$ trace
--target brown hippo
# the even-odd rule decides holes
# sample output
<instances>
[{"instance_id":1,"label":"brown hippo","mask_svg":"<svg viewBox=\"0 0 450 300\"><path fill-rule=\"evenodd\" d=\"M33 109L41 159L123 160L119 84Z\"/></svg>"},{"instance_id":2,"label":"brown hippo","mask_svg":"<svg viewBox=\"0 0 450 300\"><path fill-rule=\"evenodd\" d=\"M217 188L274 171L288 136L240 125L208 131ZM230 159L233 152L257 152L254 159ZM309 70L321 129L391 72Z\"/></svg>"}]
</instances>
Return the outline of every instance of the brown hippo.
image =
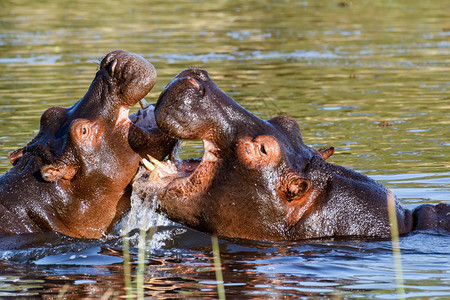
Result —
<instances>
[{"instance_id":1,"label":"brown hippo","mask_svg":"<svg viewBox=\"0 0 450 300\"><path fill-rule=\"evenodd\" d=\"M140 197L157 197L158 209L172 219L195 229L223 236L262 240L295 240L309 238L346 236L369 237L390 237L390 226L387 207L388 197L392 201L397 217L399 233L403 234L415 229L425 229L431 227L439 227L449 230L450 205L423 206L417 212L415 219L412 212L404 208L384 186L366 176L326 161L335 152L333 148L315 150L304 143L297 122L289 117L276 117L267 121L260 119L243 108L218 88L205 70L190 69L182 72L173 79L161 94L155 108L155 116L159 128L171 137L179 139L202 139L204 147L202 160L171 161L159 162L154 158L147 165L152 172L145 171L133 182L133 191Z\"/></svg>"},{"instance_id":2,"label":"brown hippo","mask_svg":"<svg viewBox=\"0 0 450 300\"><path fill-rule=\"evenodd\" d=\"M74 237L99 238L129 209L131 190L129 184L137 172L141 158L139 154L148 152L161 160L170 152L176 141L165 136L156 128L153 113L153 107L149 107L128 118L129 107L134 105L146 95L154 85L156 80L156 71L151 63L139 56L120 50L107 54L101 62L100 67L89 89L83 98L68 108L54 107L45 111L41 117L40 130L36 137L23 148L14 151L8 156L14 167L0 177L0 236L36 232L58 232Z\"/></svg>"}]
</instances>

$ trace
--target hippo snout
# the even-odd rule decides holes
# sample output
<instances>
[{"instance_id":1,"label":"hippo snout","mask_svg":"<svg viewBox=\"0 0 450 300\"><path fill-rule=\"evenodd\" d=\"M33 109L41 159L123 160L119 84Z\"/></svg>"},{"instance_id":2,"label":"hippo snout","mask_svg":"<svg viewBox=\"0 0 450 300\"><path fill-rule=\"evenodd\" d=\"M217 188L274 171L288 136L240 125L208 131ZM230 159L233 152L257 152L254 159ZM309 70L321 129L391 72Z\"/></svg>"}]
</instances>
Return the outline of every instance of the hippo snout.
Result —
<instances>
[{"instance_id":1,"label":"hippo snout","mask_svg":"<svg viewBox=\"0 0 450 300\"><path fill-rule=\"evenodd\" d=\"M202 69L195 68L191 68L183 71L178 74L175 78L180 78L187 77L194 78L201 81L206 82L211 81L211 79L207 71L206 71Z\"/></svg>"},{"instance_id":2,"label":"hippo snout","mask_svg":"<svg viewBox=\"0 0 450 300\"><path fill-rule=\"evenodd\" d=\"M157 80L156 70L150 62L138 55L122 50L116 50L106 55L100 64L100 72L104 75L104 79L108 85L108 89L115 91L117 96L122 100L116 103L122 106L133 106L146 95L153 87Z\"/></svg>"}]
</instances>

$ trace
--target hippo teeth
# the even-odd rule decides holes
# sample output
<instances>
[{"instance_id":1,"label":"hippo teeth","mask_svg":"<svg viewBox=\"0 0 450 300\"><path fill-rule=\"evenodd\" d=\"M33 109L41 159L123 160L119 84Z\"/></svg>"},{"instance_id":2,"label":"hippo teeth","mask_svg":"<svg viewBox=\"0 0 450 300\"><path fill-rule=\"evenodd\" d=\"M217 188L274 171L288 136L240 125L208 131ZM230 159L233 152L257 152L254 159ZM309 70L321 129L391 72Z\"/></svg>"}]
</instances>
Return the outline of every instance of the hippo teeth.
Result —
<instances>
[{"instance_id":1,"label":"hippo teeth","mask_svg":"<svg viewBox=\"0 0 450 300\"><path fill-rule=\"evenodd\" d=\"M149 181L154 181L158 179L175 175L179 172L178 171L176 167L170 160L164 161L160 161L153 157L149 155L147 155L149 159L150 160L148 160L144 158L142 160L143 165L151 172L149 179Z\"/></svg>"},{"instance_id":2,"label":"hippo teeth","mask_svg":"<svg viewBox=\"0 0 450 300\"><path fill-rule=\"evenodd\" d=\"M141 107L141 108L145 110L146 108L150 106L144 98L140 100L139 103Z\"/></svg>"},{"instance_id":3,"label":"hippo teeth","mask_svg":"<svg viewBox=\"0 0 450 300\"><path fill-rule=\"evenodd\" d=\"M146 156L149 158L150 162L154 164L154 165L158 167L163 168L165 167L165 164L161 161L160 161L157 159L149 155Z\"/></svg>"},{"instance_id":4,"label":"hippo teeth","mask_svg":"<svg viewBox=\"0 0 450 300\"><path fill-rule=\"evenodd\" d=\"M155 166L146 159L144 158L143 157L142 162L145 168L152 172L155 168Z\"/></svg>"}]
</instances>

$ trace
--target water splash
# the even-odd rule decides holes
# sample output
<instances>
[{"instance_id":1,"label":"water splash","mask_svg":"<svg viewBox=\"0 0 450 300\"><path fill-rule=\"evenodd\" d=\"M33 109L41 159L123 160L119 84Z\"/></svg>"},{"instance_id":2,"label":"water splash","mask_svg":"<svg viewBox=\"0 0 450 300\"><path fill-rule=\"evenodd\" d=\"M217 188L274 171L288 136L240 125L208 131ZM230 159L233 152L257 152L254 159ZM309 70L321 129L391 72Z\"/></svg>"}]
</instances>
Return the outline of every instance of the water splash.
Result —
<instances>
[{"instance_id":1,"label":"water splash","mask_svg":"<svg viewBox=\"0 0 450 300\"><path fill-rule=\"evenodd\" d=\"M131 209L129 212L109 235L126 237L132 231L139 230L140 234L129 237L130 241L134 244L134 239L140 240L141 235L147 235L145 243L146 250L151 252L159 250L166 245L166 241L172 240L173 236L181 233L173 230L157 230L156 227L165 227L177 224L168 219L166 216L157 212L158 204L156 194L150 194L143 198L134 189L131 196ZM135 178L140 178L143 172L146 172L145 168L141 168Z\"/></svg>"},{"instance_id":2,"label":"water splash","mask_svg":"<svg viewBox=\"0 0 450 300\"><path fill-rule=\"evenodd\" d=\"M116 227L112 234L116 233L121 236L122 236L134 229L138 229L146 231L153 227L162 226L169 226L175 224L162 214L161 214L156 211L158 205L156 201L156 195L152 195L143 199L139 196L133 191L131 197L131 210ZM136 175L139 176L140 172Z\"/></svg>"}]
</instances>

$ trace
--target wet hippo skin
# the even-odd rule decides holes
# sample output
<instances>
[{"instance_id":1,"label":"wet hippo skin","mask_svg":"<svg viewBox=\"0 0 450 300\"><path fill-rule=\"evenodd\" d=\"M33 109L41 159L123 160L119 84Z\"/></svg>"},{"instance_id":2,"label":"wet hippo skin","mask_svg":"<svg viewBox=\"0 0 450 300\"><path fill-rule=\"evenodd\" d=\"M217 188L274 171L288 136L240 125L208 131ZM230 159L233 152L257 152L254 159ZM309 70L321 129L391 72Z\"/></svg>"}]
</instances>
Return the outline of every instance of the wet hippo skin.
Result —
<instances>
[{"instance_id":1,"label":"wet hippo skin","mask_svg":"<svg viewBox=\"0 0 450 300\"><path fill-rule=\"evenodd\" d=\"M303 141L297 122L289 117L276 117L267 121L260 119L243 108L218 88L205 70L190 69L182 72L175 77L161 94L155 108L155 116L159 128L171 137L179 139L202 139L205 151L201 160L196 159L159 162L153 159L148 165L149 171L142 171L133 184L133 191L142 198L157 196L158 209L172 219L195 229L223 236L261 240L295 240L309 238L346 236L386 238L390 236L390 224L387 207L388 199L392 202L397 218L399 233L404 234L414 229L424 229L438 227L448 230L449 205L442 204L436 211L426 208L427 216L416 209L415 217L396 200L394 195L381 184L364 175L325 161L335 151L332 147L318 150L308 147ZM420 219L439 220L439 222L421 222Z\"/></svg>"},{"instance_id":2,"label":"wet hippo skin","mask_svg":"<svg viewBox=\"0 0 450 300\"><path fill-rule=\"evenodd\" d=\"M0 236L36 232L57 232L74 237L99 238L129 209L131 192L130 183L138 169L141 158L139 154L150 153L162 159L170 152L176 141L169 138L156 128L152 106L142 110L128 118L129 107L134 105L146 95L154 85L156 80L156 72L151 63L137 55L119 49L106 55L102 61L94 79L85 96L69 108L55 107L46 110L41 117L40 130L36 137L24 147L13 152L9 155L13 168L0 177Z\"/></svg>"}]
</instances>

